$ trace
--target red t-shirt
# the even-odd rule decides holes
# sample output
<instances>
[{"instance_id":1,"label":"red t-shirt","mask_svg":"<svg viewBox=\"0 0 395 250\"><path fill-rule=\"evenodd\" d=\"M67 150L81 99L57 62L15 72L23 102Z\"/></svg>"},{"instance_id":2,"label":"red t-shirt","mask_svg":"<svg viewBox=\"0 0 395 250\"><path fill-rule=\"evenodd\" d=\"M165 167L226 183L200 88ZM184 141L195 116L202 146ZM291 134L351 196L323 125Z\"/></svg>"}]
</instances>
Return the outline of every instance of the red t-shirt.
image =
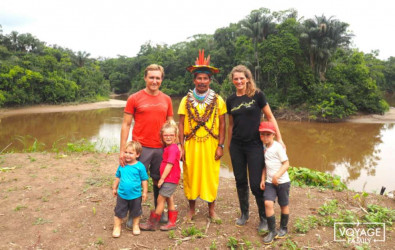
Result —
<instances>
[{"instance_id":1,"label":"red t-shirt","mask_svg":"<svg viewBox=\"0 0 395 250\"><path fill-rule=\"evenodd\" d=\"M167 164L168 163L174 164L170 172L166 178L165 178L164 182L178 184L180 179L181 171L179 163L180 159L180 151L177 145L178 144L172 144L164 148L163 157L163 159L160 166L160 175L162 176L163 173Z\"/></svg>"},{"instance_id":2,"label":"red t-shirt","mask_svg":"<svg viewBox=\"0 0 395 250\"><path fill-rule=\"evenodd\" d=\"M134 121L132 136L133 140L140 142L144 147L157 148L161 148L162 146L159 133L161 128L169 116L173 116L173 112L172 103L170 97L161 92L155 96L148 94L143 90L141 90L129 96L124 112L133 115Z\"/></svg>"}]
</instances>

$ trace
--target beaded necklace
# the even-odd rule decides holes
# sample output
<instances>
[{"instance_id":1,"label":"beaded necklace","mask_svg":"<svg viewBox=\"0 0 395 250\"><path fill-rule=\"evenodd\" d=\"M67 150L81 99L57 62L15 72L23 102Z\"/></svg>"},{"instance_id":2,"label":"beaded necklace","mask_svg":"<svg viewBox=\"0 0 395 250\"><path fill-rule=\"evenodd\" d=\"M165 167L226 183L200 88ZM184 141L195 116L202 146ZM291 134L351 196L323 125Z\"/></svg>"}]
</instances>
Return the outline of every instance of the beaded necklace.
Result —
<instances>
[{"instance_id":1,"label":"beaded necklace","mask_svg":"<svg viewBox=\"0 0 395 250\"><path fill-rule=\"evenodd\" d=\"M194 91L190 90L187 96L186 107L188 115L188 124L191 132L185 135L185 140L188 140L192 138L196 139L199 142L203 142L207 140L210 135L214 138L218 140L218 135L213 132L216 122L216 118L218 111L217 100L217 96L213 90L209 89L203 100L199 100L195 98ZM197 136L196 131L202 127L209 133L203 136ZM208 128L206 124L210 118L214 111L213 121L211 127L212 128ZM198 105L203 109L205 105L204 114L200 116L196 105ZM192 123L192 119L197 125L193 126Z\"/></svg>"}]
</instances>

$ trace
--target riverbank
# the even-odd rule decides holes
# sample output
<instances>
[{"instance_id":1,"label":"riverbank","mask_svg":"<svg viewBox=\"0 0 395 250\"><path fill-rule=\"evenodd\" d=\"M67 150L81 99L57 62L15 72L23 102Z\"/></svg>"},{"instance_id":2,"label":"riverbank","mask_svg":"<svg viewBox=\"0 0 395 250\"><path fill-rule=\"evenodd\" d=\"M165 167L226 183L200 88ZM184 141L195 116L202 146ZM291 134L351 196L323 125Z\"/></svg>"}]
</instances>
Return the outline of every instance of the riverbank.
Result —
<instances>
[{"instance_id":1,"label":"riverbank","mask_svg":"<svg viewBox=\"0 0 395 250\"><path fill-rule=\"evenodd\" d=\"M123 100L111 99L109 101L105 101L93 103L89 103L73 105L42 105L20 108L12 108L0 109L0 117L27 114L41 113L62 112L78 111L99 109L108 108L124 108L127 102ZM395 107L391 107L390 110L383 115L371 114L365 115L361 114L352 116L345 120L346 122L361 123L395 123ZM276 118L280 120L297 120L302 121L308 120L307 114L301 113L284 112L280 112L276 114Z\"/></svg>"},{"instance_id":2,"label":"riverbank","mask_svg":"<svg viewBox=\"0 0 395 250\"><path fill-rule=\"evenodd\" d=\"M5 117L10 116L27 114L42 113L65 112L91 110L107 108L120 108L125 107L126 101L114 99L109 99L111 100L91 103L76 104L48 105L39 105L27 107L17 108L6 108L0 109L0 117Z\"/></svg>"},{"instance_id":3,"label":"riverbank","mask_svg":"<svg viewBox=\"0 0 395 250\"><path fill-rule=\"evenodd\" d=\"M96 153L73 153L68 155L49 153L13 153L0 155L0 218L2 222L0 226L0 249L169 249L208 249L215 246L219 249L227 249L227 245L232 242L240 247L263 249L262 236L257 233L256 228L259 223L255 201L250 193L250 219L245 227L236 227L234 223L239 214L234 178L221 178L216 208L218 215L222 220L216 223L207 221L207 204L197 201L198 212L193 224L186 223L181 219L186 215L188 203L183 194L182 184L175 193L175 200L179 214L177 229L172 232L144 232L139 236L135 236L122 225L122 236L118 239L111 238L115 200L112 195L111 186L117 163L118 154ZM375 204L395 210L394 199L374 194L363 195L350 191L339 192L325 189L292 187L290 194L290 203L291 213L289 225L289 238L274 241L274 249L297 249L340 249L351 248L361 244L334 241L334 226L314 224L311 218L325 218L319 215L320 208L337 199L338 205L334 215L352 213L347 216L362 216L366 214L367 204ZM387 226L384 242L372 242L366 245L371 249L395 249L395 233L393 226ZM143 207L143 221L146 220L153 205L152 193L148 193L148 200ZM186 236L187 230L203 232L201 236ZM277 204L275 210L278 226L279 210Z\"/></svg>"}]
</instances>

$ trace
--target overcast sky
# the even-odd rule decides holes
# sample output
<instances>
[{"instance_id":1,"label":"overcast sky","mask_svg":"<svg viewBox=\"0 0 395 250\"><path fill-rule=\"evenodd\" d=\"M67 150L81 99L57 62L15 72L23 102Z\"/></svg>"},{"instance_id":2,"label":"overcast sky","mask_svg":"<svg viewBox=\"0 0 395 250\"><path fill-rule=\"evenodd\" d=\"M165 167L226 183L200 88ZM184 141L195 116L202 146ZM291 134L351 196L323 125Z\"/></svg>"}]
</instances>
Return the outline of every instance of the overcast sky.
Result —
<instances>
[{"instance_id":1,"label":"overcast sky","mask_svg":"<svg viewBox=\"0 0 395 250\"><path fill-rule=\"evenodd\" d=\"M136 56L142 44L149 42L169 45L183 41L194 34L213 34L216 29L227 26L231 23L235 23L247 16L252 10L264 7L274 11L285 10L293 7L298 11L299 17L310 18L324 14L327 18L331 16L350 25L349 29L355 36L353 40L353 46L365 52L380 50L379 58L386 59L391 56L395 56L395 28L393 14L395 7L395 0L331 0L327 1L303 0L203 0L196 1L178 0L52 0L0 0L0 22L4 34L8 34L12 31L31 34L50 45L55 44L77 51L86 51L93 57L117 57L117 55Z\"/></svg>"}]
</instances>

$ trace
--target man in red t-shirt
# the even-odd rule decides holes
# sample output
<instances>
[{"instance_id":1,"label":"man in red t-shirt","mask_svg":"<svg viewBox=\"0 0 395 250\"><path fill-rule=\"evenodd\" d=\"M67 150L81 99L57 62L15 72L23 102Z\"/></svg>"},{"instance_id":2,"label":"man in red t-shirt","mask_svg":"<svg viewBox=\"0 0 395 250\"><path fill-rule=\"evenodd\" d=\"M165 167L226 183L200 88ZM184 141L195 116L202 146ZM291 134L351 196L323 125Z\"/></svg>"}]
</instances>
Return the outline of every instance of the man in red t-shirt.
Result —
<instances>
[{"instance_id":1,"label":"man in red t-shirt","mask_svg":"<svg viewBox=\"0 0 395 250\"><path fill-rule=\"evenodd\" d=\"M163 148L160 138L160 130L163 124L168 120L173 119L173 112L172 103L170 97L159 90L164 77L164 70L162 66L154 64L150 64L145 70L144 75L144 79L147 87L129 96L125 109L121 131L119 163L123 166L125 165L124 156L124 147L128 139L132 122L134 119L134 124L132 134L132 139L141 143L143 148L139 161L143 163L152 178L154 182L154 201L156 206L159 189L156 184L160 177L160 165L162 160ZM126 226L132 229L132 221L128 221Z\"/></svg>"}]
</instances>

